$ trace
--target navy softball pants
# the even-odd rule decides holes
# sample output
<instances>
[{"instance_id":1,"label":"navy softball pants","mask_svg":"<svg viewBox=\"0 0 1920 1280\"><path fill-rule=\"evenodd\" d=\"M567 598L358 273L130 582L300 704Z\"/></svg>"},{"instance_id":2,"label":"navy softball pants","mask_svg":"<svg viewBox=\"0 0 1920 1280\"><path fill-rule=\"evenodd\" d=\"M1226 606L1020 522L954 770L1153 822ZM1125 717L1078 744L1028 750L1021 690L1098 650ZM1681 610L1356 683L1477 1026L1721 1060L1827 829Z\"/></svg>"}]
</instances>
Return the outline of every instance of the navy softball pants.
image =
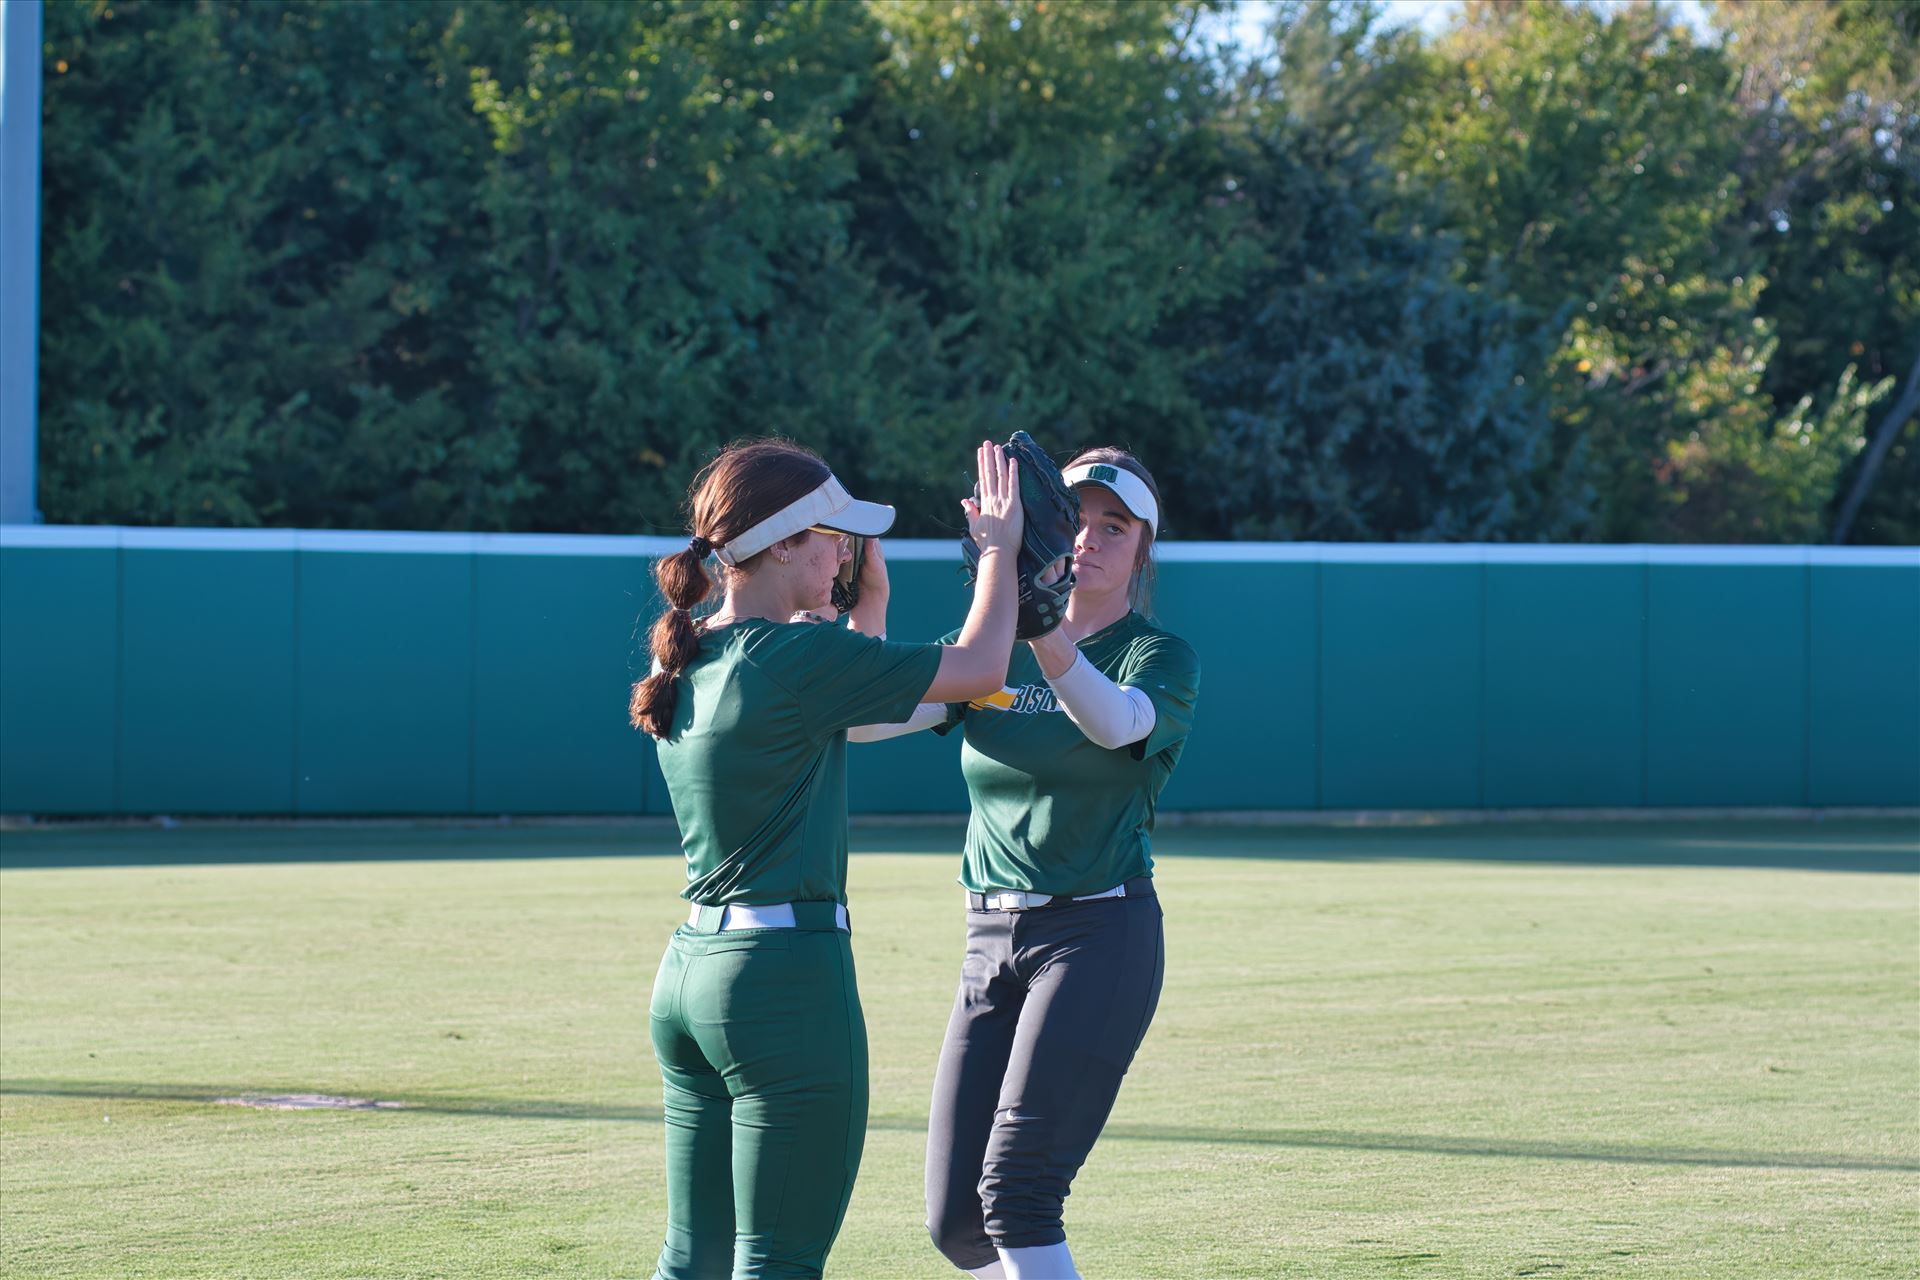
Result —
<instances>
[{"instance_id":1,"label":"navy softball pants","mask_svg":"<svg viewBox=\"0 0 1920 1280\"><path fill-rule=\"evenodd\" d=\"M1164 977L1164 939L1160 904L1149 888L1139 897L1130 883L1129 896L1059 904L1024 912L970 910L962 975L937 1071L930 1119L925 1188L929 1231L938 1250L963 1271L995 1261L996 1247L1019 1248L1063 1242L1062 1210L1072 1182L1106 1122L1123 1078L1155 1012Z\"/></svg>"}]
</instances>

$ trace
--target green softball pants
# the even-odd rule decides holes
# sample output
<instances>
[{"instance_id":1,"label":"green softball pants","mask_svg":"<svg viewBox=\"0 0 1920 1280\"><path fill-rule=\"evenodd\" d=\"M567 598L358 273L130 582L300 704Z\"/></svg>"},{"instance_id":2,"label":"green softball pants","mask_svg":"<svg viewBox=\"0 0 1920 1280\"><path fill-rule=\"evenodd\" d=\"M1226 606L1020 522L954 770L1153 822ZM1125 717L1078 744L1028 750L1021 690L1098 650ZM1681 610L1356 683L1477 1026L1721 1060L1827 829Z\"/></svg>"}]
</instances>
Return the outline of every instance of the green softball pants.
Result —
<instances>
[{"instance_id":1,"label":"green softball pants","mask_svg":"<svg viewBox=\"0 0 1920 1280\"><path fill-rule=\"evenodd\" d=\"M861 1158L868 1114L868 1048L848 933L832 926L831 903L825 913L801 911L802 927L715 932L684 925L670 940L656 980L650 1008L651 1039L662 1074L667 1159L668 1223L655 1280L753 1280L821 1276L826 1256L841 1227Z\"/></svg>"}]
</instances>

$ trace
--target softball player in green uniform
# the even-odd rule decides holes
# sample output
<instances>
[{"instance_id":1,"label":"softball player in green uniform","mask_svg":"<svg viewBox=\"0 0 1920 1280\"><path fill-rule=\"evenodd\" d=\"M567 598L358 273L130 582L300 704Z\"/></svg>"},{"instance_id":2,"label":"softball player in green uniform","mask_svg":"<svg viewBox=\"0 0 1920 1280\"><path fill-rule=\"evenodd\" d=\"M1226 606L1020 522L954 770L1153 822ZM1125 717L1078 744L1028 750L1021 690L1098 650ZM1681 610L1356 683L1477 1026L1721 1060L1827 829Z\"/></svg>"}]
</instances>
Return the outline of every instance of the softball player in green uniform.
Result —
<instances>
[{"instance_id":1,"label":"softball player in green uniform","mask_svg":"<svg viewBox=\"0 0 1920 1280\"><path fill-rule=\"evenodd\" d=\"M853 500L816 455L784 441L759 441L728 448L696 479L690 495L692 536L687 550L660 560L655 575L669 606L650 632L655 671L634 687L630 716L653 737L682 836L691 916L669 942L653 987L650 1035L663 1078L669 1220L655 1275L661 1280L719 1277L818 1277L843 1219L861 1155L867 1118L867 1042L854 976L846 901L845 728L906 715L916 703L984 696L1004 683L1015 618L1013 559L1021 528L1019 492L1011 461L989 443L979 453L980 510L974 526L990 561L956 645L893 644L879 633L888 587L877 545L869 558L853 629L792 620L825 608L850 535L876 536L891 526L892 508ZM716 613L696 624L690 610L708 595L707 555L721 561L725 596Z\"/></svg>"},{"instance_id":2,"label":"softball player in green uniform","mask_svg":"<svg viewBox=\"0 0 1920 1280\"><path fill-rule=\"evenodd\" d=\"M1192 721L1200 674L1195 651L1144 615L1160 501L1150 473L1124 450L1098 449L1078 456L1063 472L1084 508L1072 558L1076 579L1062 626L1016 650L1003 691L948 707L922 704L906 721L854 730L858 741L919 729L963 729L962 769L972 802L961 876L968 900L967 948L959 988L938 1067L929 1125L926 1183L928 1225L936 1246L954 1265L974 1276L1068 1280L1077 1276L1061 1220L1069 1186L1106 1121L1124 1076L1155 1012L1163 978L1163 923L1152 880L1151 838L1156 801L1178 761Z\"/></svg>"}]
</instances>

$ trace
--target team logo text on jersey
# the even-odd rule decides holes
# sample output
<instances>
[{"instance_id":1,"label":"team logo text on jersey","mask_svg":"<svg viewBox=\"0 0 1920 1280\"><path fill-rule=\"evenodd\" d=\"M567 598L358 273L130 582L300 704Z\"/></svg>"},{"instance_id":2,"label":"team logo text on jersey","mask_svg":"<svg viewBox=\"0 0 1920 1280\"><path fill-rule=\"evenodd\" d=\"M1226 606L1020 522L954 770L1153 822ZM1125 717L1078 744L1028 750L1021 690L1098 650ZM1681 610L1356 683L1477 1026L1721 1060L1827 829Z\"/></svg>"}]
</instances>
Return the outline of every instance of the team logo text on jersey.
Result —
<instances>
[{"instance_id":1,"label":"team logo text on jersey","mask_svg":"<svg viewBox=\"0 0 1920 1280\"><path fill-rule=\"evenodd\" d=\"M1017 688L1005 687L996 693L969 703L971 707L982 710L993 709L1028 715L1061 711L1060 707L1051 687L1045 684L1028 684Z\"/></svg>"}]
</instances>

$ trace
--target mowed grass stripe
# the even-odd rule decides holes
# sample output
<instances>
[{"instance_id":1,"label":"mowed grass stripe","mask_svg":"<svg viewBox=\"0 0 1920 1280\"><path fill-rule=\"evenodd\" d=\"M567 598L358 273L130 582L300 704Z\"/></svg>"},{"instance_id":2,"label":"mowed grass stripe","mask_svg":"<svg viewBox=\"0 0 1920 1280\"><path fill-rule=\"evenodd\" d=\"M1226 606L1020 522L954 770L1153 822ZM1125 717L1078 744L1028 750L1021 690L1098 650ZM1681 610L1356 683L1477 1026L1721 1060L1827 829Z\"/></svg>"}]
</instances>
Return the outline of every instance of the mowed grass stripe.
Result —
<instances>
[{"instance_id":1,"label":"mowed grass stripe","mask_svg":"<svg viewBox=\"0 0 1920 1280\"><path fill-rule=\"evenodd\" d=\"M1910 1276L1920 1264L1920 850L1909 823L1825 823L1378 830L1182 828L1162 833L1170 972L1159 1016L1067 1211L1073 1246L1089 1276ZM606 853L667 851L670 834L649 829L415 830L313 828L269 833L271 865L246 864L230 830L195 864L195 831L8 832L0 884L0 1269L10 1276L646 1276L663 1218L657 1083L646 1038L647 987L676 911L677 861ZM858 830L852 878L856 947L873 1048L874 1116L861 1181L830 1271L843 1276L947 1276L919 1226L925 1107L962 938L949 829ZM308 1092L407 1102L400 1112L257 1111L212 1104L233 1094Z\"/></svg>"}]
</instances>

